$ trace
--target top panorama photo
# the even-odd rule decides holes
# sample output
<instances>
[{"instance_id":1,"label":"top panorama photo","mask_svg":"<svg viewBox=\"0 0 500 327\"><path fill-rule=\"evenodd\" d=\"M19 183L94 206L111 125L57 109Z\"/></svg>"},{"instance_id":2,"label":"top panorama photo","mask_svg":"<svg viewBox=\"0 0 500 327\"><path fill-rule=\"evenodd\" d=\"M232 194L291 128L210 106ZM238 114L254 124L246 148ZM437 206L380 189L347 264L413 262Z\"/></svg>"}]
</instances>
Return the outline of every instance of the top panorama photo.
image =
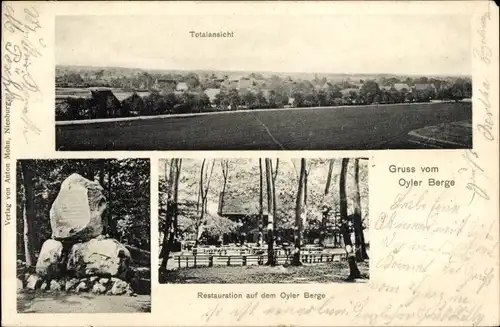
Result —
<instances>
[{"instance_id":1,"label":"top panorama photo","mask_svg":"<svg viewBox=\"0 0 500 327\"><path fill-rule=\"evenodd\" d=\"M366 150L399 149L472 149L472 98L470 16L403 15L267 16L196 16L171 16L167 19L161 16L60 16L56 18L56 62L55 89L56 151L162 150Z\"/></svg>"}]
</instances>

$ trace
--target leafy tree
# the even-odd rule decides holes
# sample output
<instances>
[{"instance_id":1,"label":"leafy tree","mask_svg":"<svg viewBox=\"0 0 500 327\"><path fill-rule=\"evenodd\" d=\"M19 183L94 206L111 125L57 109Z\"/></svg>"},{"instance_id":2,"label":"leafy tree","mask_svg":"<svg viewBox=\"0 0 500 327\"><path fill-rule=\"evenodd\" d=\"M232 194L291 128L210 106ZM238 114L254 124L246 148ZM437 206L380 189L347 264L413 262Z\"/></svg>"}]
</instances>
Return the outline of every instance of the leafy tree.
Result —
<instances>
[{"instance_id":1,"label":"leafy tree","mask_svg":"<svg viewBox=\"0 0 500 327\"><path fill-rule=\"evenodd\" d=\"M255 95L251 92L250 91L246 91L241 95L241 99L242 103L243 104L250 108L251 107L255 106L256 99Z\"/></svg>"},{"instance_id":2,"label":"leafy tree","mask_svg":"<svg viewBox=\"0 0 500 327\"><path fill-rule=\"evenodd\" d=\"M327 96L327 101L328 105L332 105L336 104L336 99L341 99L342 97L342 93L341 93L339 88L336 87L328 91Z\"/></svg>"},{"instance_id":3,"label":"leafy tree","mask_svg":"<svg viewBox=\"0 0 500 327\"><path fill-rule=\"evenodd\" d=\"M437 93L437 99L442 100L449 100L453 99L452 88L446 85L441 84L441 86Z\"/></svg>"},{"instance_id":4,"label":"leafy tree","mask_svg":"<svg viewBox=\"0 0 500 327\"><path fill-rule=\"evenodd\" d=\"M63 81L68 84L78 85L82 85L84 82L84 81L80 74L76 73L70 73L64 76L63 77Z\"/></svg>"},{"instance_id":5,"label":"leafy tree","mask_svg":"<svg viewBox=\"0 0 500 327\"><path fill-rule=\"evenodd\" d=\"M83 98L68 98L63 102L56 105L56 120L75 120L92 118L90 111L90 100Z\"/></svg>"},{"instance_id":6,"label":"leafy tree","mask_svg":"<svg viewBox=\"0 0 500 327\"><path fill-rule=\"evenodd\" d=\"M209 190L207 196L207 210L205 214L206 225L202 225L206 235L219 236L225 233L231 233L235 224L226 218L218 215L217 209L222 191L230 194L233 199L245 199L241 209L248 208L255 213L253 224L255 231L256 241L260 240L259 231L266 225L261 223L265 215L260 216L260 172L258 160L242 159L232 159L228 161L229 168L226 179L221 169L214 169ZM330 166L330 160L320 159L308 159L306 191L307 197L307 206L304 206L307 219L304 224L304 243L313 243L315 239L328 239L328 244L333 236L338 239L339 228L337 216L339 200L338 192L329 192L325 195L324 191ZM272 162L272 171L271 178L274 185L273 206L268 211L272 212L274 237L278 243L283 242L289 243L293 242L293 230L295 222L295 214L299 173L292 162L284 162L280 160ZM195 240L197 236L196 225L199 220L200 213L197 209L200 173L202 160L186 159L183 162L183 171L180 183L179 198L179 234L183 240L191 239ZM362 215L363 223L367 223L369 215L367 198L368 198L367 166L360 163L359 174ZM348 169L346 184L349 201L349 214L353 214L354 192L354 167ZM332 184L338 183L340 167L340 161L335 161L330 178ZM263 187L263 211L267 193L267 184L265 175L264 159L262 159ZM166 209L160 209L160 221L165 221L165 215ZM327 215L322 215L326 203L327 209ZM164 194L161 184L165 182L160 181L160 193ZM321 237L323 218L325 230ZM211 223L215 228L209 228Z\"/></svg>"},{"instance_id":7,"label":"leafy tree","mask_svg":"<svg viewBox=\"0 0 500 327\"><path fill-rule=\"evenodd\" d=\"M199 96L199 105L200 111L205 108L209 107L210 105L210 101L209 97L205 93L201 93Z\"/></svg>"},{"instance_id":8,"label":"leafy tree","mask_svg":"<svg viewBox=\"0 0 500 327\"><path fill-rule=\"evenodd\" d=\"M322 90L320 90L317 94L316 104L320 106L325 106L329 105L328 99L326 91Z\"/></svg>"},{"instance_id":9,"label":"leafy tree","mask_svg":"<svg viewBox=\"0 0 500 327\"><path fill-rule=\"evenodd\" d=\"M143 107L148 108L150 113L155 114L164 114L168 112L169 111L169 107L167 104L165 97L161 95L157 92L156 91L143 98ZM121 107L130 107L124 105ZM127 100L126 98L124 101Z\"/></svg>"},{"instance_id":10,"label":"leafy tree","mask_svg":"<svg viewBox=\"0 0 500 327\"><path fill-rule=\"evenodd\" d=\"M217 107L221 107L221 106L225 107L229 105L229 100L225 92L221 91L221 92L215 95L214 103Z\"/></svg>"},{"instance_id":11,"label":"leafy tree","mask_svg":"<svg viewBox=\"0 0 500 327\"><path fill-rule=\"evenodd\" d=\"M142 99L138 94L134 92L132 95L122 101L122 116L127 116L132 112L136 112L141 114L144 115L150 114L155 112L153 107L151 106L145 106L145 105Z\"/></svg>"},{"instance_id":12,"label":"leafy tree","mask_svg":"<svg viewBox=\"0 0 500 327\"><path fill-rule=\"evenodd\" d=\"M272 90L271 90L269 94L269 106L272 108L278 108L282 106L283 104L283 100L280 94L277 94L276 91ZM286 100L286 104L288 104L288 97Z\"/></svg>"},{"instance_id":13,"label":"leafy tree","mask_svg":"<svg viewBox=\"0 0 500 327\"><path fill-rule=\"evenodd\" d=\"M424 76L425 77L420 77L415 79L414 83L417 84L425 84L429 83L429 79L428 78Z\"/></svg>"},{"instance_id":14,"label":"leafy tree","mask_svg":"<svg viewBox=\"0 0 500 327\"><path fill-rule=\"evenodd\" d=\"M168 112L172 112L174 108L178 103L179 105L179 100L175 94L176 93L170 92L164 95L165 105Z\"/></svg>"},{"instance_id":15,"label":"leafy tree","mask_svg":"<svg viewBox=\"0 0 500 327\"><path fill-rule=\"evenodd\" d=\"M410 92L409 92L405 94L405 102L413 102L415 98L414 97L412 93Z\"/></svg>"},{"instance_id":16,"label":"leafy tree","mask_svg":"<svg viewBox=\"0 0 500 327\"><path fill-rule=\"evenodd\" d=\"M198 89L201 85L198 75L194 73L189 73L185 79L185 81L188 86L190 90Z\"/></svg>"},{"instance_id":17,"label":"leafy tree","mask_svg":"<svg viewBox=\"0 0 500 327\"><path fill-rule=\"evenodd\" d=\"M392 103L400 103L404 101L404 93L399 91L395 89L391 89L389 93L390 97L391 104Z\"/></svg>"},{"instance_id":18,"label":"leafy tree","mask_svg":"<svg viewBox=\"0 0 500 327\"><path fill-rule=\"evenodd\" d=\"M472 96L472 85L471 81L467 80L463 82L462 86L462 90L464 98L471 98Z\"/></svg>"},{"instance_id":19,"label":"leafy tree","mask_svg":"<svg viewBox=\"0 0 500 327\"><path fill-rule=\"evenodd\" d=\"M264 96L263 92L260 90L259 90L256 95L256 102L255 106L258 108L264 108L268 107L268 103L265 97Z\"/></svg>"},{"instance_id":20,"label":"leafy tree","mask_svg":"<svg viewBox=\"0 0 500 327\"><path fill-rule=\"evenodd\" d=\"M410 85L408 86L413 86L415 83L411 77L407 77L404 82L404 83Z\"/></svg>"},{"instance_id":21,"label":"leafy tree","mask_svg":"<svg viewBox=\"0 0 500 327\"><path fill-rule=\"evenodd\" d=\"M241 102L238 92L234 89L231 89L228 94L228 97L229 103L231 106L231 110L237 110L239 102L240 104Z\"/></svg>"},{"instance_id":22,"label":"leafy tree","mask_svg":"<svg viewBox=\"0 0 500 327\"><path fill-rule=\"evenodd\" d=\"M366 103L371 103L375 102L375 98L380 95L380 90L379 86L376 82L372 80L367 80L362 86L360 90L360 95L364 98Z\"/></svg>"},{"instance_id":23,"label":"leafy tree","mask_svg":"<svg viewBox=\"0 0 500 327\"><path fill-rule=\"evenodd\" d=\"M305 104L305 98L303 93L301 92L295 92L294 94L293 92L294 103L295 107L303 107Z\"/></svg>"}]
</instances>

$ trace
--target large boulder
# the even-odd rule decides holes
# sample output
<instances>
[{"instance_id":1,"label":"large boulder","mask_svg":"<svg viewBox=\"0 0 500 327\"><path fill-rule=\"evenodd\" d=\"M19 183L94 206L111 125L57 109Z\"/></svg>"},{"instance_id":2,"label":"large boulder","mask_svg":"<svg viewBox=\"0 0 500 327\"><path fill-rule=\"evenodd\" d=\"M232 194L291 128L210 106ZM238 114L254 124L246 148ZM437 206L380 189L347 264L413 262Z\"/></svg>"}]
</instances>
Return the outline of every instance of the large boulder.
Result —
<instances>
[{"instance_id":1,"label":"large boulder","mask_svg":"<svg viewBox=\"0 0 500 327\"><path fill-rule=\"evenodd\" d=\"M126 282L122 280L115 280L112 287L110 290L110 294L113 295L120 295L125 294L129 295L134 292L130 289L130 285Z\"/></svg>"},{"instance_id":2,"label":"large boulder","mask_svg":"<svg viewBox=\"0 0 500 327\"><path fill-rule=\"evenodd\" d=\"M17 279L17 291L18 293L22 292L22 291L24 287L23 285L23 281L18 278Z\"/></svg>"},{"instance_id":3,"label":"large boulder","mask_svg":"<svg viewBox=\"0 0 500 327\"><path fill-rule=\"evenodd\" d=\"M63 181L58 195L52 205L50 212L50 220L52 232L52 238L61 240L70 239L74 240L85 241L101 235L103 230L102 215L106 207L106 200L103 194L103 188L99 183L89 180L76 173L71 175Z\"/></svg>"},{"instance_id":4,"label":"large boulder","mask_svg":"<svg viewBox=\"0 0 500 327\"><path fill-rule=\"evenodd\" d=\"M56 277L60 275L60 261L62 256L63 246L61 242L51 239L49 239L43 243L36 265L36 272L41 276Z\"/></svg>"},{"instance_id":5,"label":"large boulder","mask_svg":"<svg viewBox=\"0 0 500 327\"><path fill-rule=\"evenodd\" d=\"M26 287L30 290L34 290L38 288L39 288L42 283L42 279L38 276L35 274L29 276L26 282Z\"/></svg>"},{"instance_id":6,"label":"large boulder","mask_svg":"<svg viewBox=\"0 0 500 327\"><path fill-rule=\"evenodd\" d=\"M55 280L51 280L50 285L50 290L53 291L60 291L62 288L60 283Z\"/></svg>"},{"instance_id":7,"label":"large boulder","mask_svg":"<svg viewBox=\"0 0 500 327\"><path fill-rule=\"evenodd\" d=\"M76 276L80 277L97 275L100 276L126 276L131 259L129 250L115 239L92 239L90 241L73 245L68 260L67 269L76 273Z\"/></svg>"}]
</instances>

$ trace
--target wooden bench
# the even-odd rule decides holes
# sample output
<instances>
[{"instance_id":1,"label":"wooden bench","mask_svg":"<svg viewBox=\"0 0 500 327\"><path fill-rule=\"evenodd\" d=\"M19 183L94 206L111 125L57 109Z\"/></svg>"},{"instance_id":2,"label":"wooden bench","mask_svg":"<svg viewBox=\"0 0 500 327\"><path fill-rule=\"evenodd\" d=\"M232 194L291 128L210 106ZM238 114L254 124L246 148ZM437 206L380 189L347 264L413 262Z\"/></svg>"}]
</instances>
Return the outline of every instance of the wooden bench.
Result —
<instances>
[{"instance_id":1,"label":"wooden bench","mask_svg":"<svg viewBox=\"0 0 500 327\"><path fill-rule=\"evenodd\" d=\"M200 255L180 255L174 256L174 260L176 261L178 268L189 268L221 266L237 266L260 265L264 265L267 260L267 254L259 255L214 255L202 254ZM329 254L301 254L301 261L304 263L314 264L315 263L325 263L344 260L346 256L345 253L333 253ZM286 255L276 255L277 264L281 265L290 263L292 258L291 254Z\"/></svg>"}]
</instances>

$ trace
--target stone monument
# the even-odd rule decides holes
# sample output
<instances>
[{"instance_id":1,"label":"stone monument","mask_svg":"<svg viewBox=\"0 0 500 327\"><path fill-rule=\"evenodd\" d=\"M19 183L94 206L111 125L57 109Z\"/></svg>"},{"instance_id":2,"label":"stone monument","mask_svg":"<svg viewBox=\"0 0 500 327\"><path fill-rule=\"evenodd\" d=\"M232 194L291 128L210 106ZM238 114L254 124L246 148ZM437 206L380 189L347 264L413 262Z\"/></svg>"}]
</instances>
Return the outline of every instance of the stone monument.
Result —
<instances>
[{"instance_id":1,"label":"stone monument","mask_svg":"<svg viewBox=\"0 0 500 327\"><path fill-rule=\"evenodd\" d=\"M71 174L62 184L59 193L52 205L50 212L50 220L52 232L52 238L43 243L36 266L36 274L29 276L27 283L28 288L36 288L56 290L91 291L95 293L118 294L133 293L128 282L131 277L130 268L131 256L129 250L122 244L114 239L106 238L102 235L103 229L102 215L106 207L106 199L103 194L103 187L97 182L91 181L78 174Z\"/></svg>"}]
</instances>

